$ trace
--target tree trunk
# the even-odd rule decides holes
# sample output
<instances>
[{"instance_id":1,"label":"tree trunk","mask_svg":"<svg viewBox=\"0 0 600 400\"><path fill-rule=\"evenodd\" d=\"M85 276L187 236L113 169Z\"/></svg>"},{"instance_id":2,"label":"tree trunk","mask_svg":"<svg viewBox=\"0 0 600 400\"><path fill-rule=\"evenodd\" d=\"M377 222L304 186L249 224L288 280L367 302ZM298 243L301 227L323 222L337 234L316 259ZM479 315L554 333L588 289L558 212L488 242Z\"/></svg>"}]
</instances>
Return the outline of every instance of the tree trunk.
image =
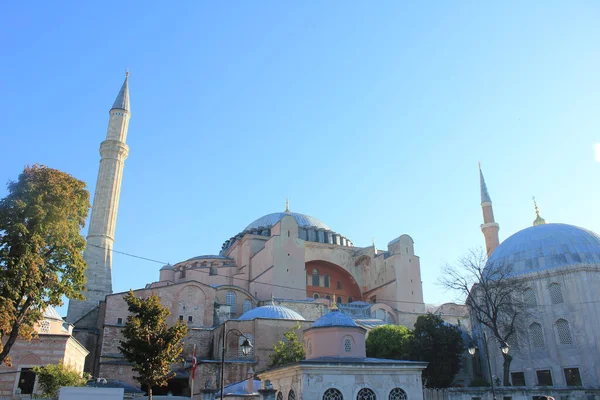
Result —
<instances>
[{"instance_id":1,"label":"tree trunk","mask_svg":"<svg viewBox=\"0 0 600 400\"><path fill-rule=\"evenodd\" d=\"M503 363L503 386L511 386L510 379L509 381L510 373L510 366L513 357L511 355L503 353L504 362Z\"/></svg>"},{"instance_id":2,"label":"tree trunk","mask_svg":"<svg viewBox=\"0 0 600 400\"><path fill-rule=\"evenodd\" d=\"M152 398L152 390L151 386L149 386L148 391L148 399L151 400L152 400L153 396Z\"/></svg>"}]
</instances>

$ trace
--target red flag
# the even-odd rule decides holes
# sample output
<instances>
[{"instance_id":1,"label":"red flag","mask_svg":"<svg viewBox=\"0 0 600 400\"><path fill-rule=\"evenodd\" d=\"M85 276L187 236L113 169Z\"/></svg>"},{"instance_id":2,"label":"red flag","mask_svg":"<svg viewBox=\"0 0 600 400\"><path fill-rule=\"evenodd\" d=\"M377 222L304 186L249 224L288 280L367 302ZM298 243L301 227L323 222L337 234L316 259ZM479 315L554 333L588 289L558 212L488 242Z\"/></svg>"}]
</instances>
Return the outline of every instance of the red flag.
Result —
<instances>
[{"instance_id":1,"label":"red flag","mask_svg":"<svg viewBox=\"0 0 600 400\"><path fill-rule=\"evenodd\" d=\"M196 368L197 367L196 350L196 345L194 345L194 348L192 360L192 380L194 380Z\"/></svg>"}]
</instances>

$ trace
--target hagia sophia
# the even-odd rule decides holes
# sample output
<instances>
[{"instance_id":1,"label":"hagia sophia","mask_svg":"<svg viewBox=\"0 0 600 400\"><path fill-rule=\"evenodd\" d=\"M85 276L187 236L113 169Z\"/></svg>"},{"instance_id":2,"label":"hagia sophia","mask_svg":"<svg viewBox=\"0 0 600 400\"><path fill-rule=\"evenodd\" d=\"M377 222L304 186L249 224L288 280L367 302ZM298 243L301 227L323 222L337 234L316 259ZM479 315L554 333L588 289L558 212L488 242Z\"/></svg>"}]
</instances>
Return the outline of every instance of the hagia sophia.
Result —
<instances>
[{"instance_id":1,"label":"hagia sophia","mask_svg":"<svg viewBox=\"0 0 600 400\"><path fill-rule=\"evenodd\" d=\"M367 359L364 349L364 336L375 327L389 323L413 327L418 316L431 312L441 315L447 323L460 326L467 338L477 341L483 328L470 318L466 305L448 303L437 307L424 303L419 260L412 237L402 231L382 249L355 246L347 236L319 219L299 212L286 202L285 207L258 218L225 240L214 254L197 256L156 270L156 280L134 290L137 297L157 293L170 312L170 325L178 320L186 322L190 331L184 342L184 363L172 367L178 373L160 393L190 396L193 346L197 347L194 398L200 398L201 389L222 389L219 382L221 351L225 344L224 382L227 396L259 398L257 385L268 379L278 399L422 399L420 372L427 365L415 362ZM482 230L489 259L487 268L511 264L515 279L524 279L530 286L525 296L531 307L526 329L511 343L513 386L600 387L600 346L595 334L600 326L600 236L585 229L566 224L548 223L537 213L533 225L514 234L501 243L486 182L480 168L481 205L483 214ZM129 315L122 293L112 292L112 253L123 170L129 150L126 141L130 116L129 80L127 76L109 113L108 132L100 147L101 159L84 257L88 265L86 301L70 301L63 331L57 326L52 333L64 336L74 349L73 364L97 377L121 380L135 386L134 371L118 350L120 334ZM297 365L268 371L269 354L286 331L297 327L308 357ZM17 371L45 363L38 353L21 348L13 357ZM502 376L502 356L494 344L490 344L491 371L482 370L487 377ZM467 387L473 376L473 363L466 350L462 370L456 383ZM22 383L0 374L0 394L12 394ZM243 336L226 334L236 329L253 343L247 355L242 349ZM322 381L312 382L313 371L321 371ZM46 317L56 324L59 318L49 310ZM368 379L363 379L366 370L371 371Z\"/></svg>"}]
</instances>

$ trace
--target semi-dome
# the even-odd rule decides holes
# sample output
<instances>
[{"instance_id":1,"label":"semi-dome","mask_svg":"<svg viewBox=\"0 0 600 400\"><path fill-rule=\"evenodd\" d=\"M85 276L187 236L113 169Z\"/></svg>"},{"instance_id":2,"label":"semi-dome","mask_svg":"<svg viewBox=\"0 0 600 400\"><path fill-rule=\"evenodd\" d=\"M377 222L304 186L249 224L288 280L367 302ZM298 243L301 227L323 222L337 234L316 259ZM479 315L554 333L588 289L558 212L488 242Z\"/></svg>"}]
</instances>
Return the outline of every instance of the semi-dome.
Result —
<instances>
[{"instance_id":1,"label":"semi-dome","mask_svg":"<svg viewBox=\"0 0 600 400\"><path fill-rule=\"evenodd\" d=\"M303 214L286 211L287 212L279 212L265 215L259 218L250 224L245 229L245 231L261 228L270 228L280 221L284 216L288 215L294 217L300 227L314 227L318 229L331 230L326 224L316 218Z\"/></svg>"},{"instance_id":2,"label":"semi-dome","mask_svg":"<svg viewBox=\"0 0 600 400\"><path fill-rule=\"evenodd\" d=\"M358 324L349 316L337 310L335 310L326 314L315 321L312 326L313 328L326 327L358 327Z\"/></svg>"},{"instance_id":3,"label":"semi-dome","mask_svg":"<svg viewBox=\"0 0 600 400\"><path fill-rule=\"evenodd\" d=\"M295 311L288 308L271 304L259 307L253 309L248 311L239 317L238 320L253 320L258 318L267 319L292 320L297 320L304 321L305 319L304 317Z\"/></svg>"},{"instance_id":4,"label":"semi-dome","mask_svg":"<svg viewBox=\"0 0 600 400\"><path fill-rule=\"evenodd\" d=\"M514 234L501 243L494 251L489 260L486 268L496 267L501 268L508 266L512 275L519 275L568 266L591 264L600 265L600 236L586 229L566 224L553 223L534 226L524 229Z\"/></svg>"}]
</instances>

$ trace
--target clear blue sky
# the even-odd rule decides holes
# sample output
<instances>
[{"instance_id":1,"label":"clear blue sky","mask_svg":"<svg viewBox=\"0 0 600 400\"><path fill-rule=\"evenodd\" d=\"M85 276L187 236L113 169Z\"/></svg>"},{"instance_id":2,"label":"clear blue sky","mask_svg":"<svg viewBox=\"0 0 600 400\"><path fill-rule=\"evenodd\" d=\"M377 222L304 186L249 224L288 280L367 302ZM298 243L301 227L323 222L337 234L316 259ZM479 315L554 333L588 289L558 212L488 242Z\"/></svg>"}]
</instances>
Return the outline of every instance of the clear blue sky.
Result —
<instances>
[{"instance_id":1,"label":"clear blue sky","mask_svg":"<svg viewBox=\"0 0 600 400\"><path fill-rule=\"evenodd\" d=\"M535 195L546 220L576 224L600 232L598 208L600 166L594 158L594 144L600 141L600 7L598 1L502 1L492 5L474 1L432 2L425 5L400 1L208 2L80 2L5 2L0 13L0 107L2 114L0 173L0 197L6 194L5 182L16 177L26 164L41 163L70 173L94 188L99 162L98 147L105 136L109 110L129 67L132 113L128 141L131 151L126 163L114 249L173 263L198 255L217 253L224 241L264 214L283 210L288 195L292 210L317 217L361 247L370 245L372 236L380 249L403 232L412 236L420 258L426 303L440 303L454 298L436 285L442 264L454 261L469 248L483 245L477 161L483 164L502 239L531 224L534 217L531 195ZM124 291L158 279L160 265L116 254L114 258L114 291Z\"/></svg>"}]
</instances>

